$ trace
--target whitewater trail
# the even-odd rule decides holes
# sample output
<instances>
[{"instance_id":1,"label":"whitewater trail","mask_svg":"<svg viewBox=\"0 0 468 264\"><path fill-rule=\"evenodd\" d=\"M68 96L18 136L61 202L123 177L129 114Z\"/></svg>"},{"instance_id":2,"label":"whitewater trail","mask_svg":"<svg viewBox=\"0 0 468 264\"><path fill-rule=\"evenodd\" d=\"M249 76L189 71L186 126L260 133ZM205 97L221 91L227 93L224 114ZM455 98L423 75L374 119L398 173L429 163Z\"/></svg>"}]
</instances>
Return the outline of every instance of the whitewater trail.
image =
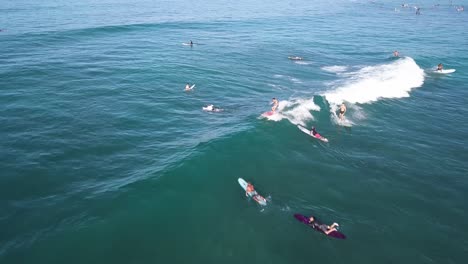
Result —
<instances>
[{"instance_id":1,"label":"whitewater trail","mask_svg":"<svg viewBox=\"0 0 468 264\"><path fill-rule=\"evenodd\" d=\"M414 60L410 57L406 57L389 63L372 66L366 66L354 71L347 71L351 67L343 66L336 66L324 67L321 69L341 74L341 79L333 83L332 89L322 94L330 106L331 120L336 124L350 126L365 118L365 114L359 104L366 104L389 98L400 98L409 97L412 89L422 86L425 77L424 70L418 66ZM299 124L304 125L308 121L315 119L310 111L319 111L320 107L314 103L313 98L293 98L289 100L284 100L280 102L277 113L267 118L273 121L279 121L285 118L295 125ZM346 120L339 120L336 114L341 103L345 103L347 107Z\"/></svg>"}]
</instances>

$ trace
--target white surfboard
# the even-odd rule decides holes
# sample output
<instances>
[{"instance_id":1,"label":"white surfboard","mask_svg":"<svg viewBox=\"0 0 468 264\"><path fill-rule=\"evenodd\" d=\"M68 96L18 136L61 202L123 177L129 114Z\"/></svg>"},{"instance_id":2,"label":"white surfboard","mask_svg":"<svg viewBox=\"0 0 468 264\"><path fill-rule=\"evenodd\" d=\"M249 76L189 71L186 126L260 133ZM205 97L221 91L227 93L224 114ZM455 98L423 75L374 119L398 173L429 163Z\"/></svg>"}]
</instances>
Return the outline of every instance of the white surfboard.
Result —
<instances>
[{"instance_id":1,"label":"white surfboard","mask_svg":"<svg viewBox=\"0 0 468 264\"><path fill-rule=\"evenodd\" d=\"M455 69L445 69L441 70L435 70L434 73L443 74L447 74L452 73L456 71Z\"/></svg>"},{"instance_id":2,"label":"white surfboard","mask_svg":"<svg viewBox=\"0 0 468 264\"><path fill-rule=\"evenodd\" d=\"M328 142L328 139L322 136L318 137L317 137L313 135L312 135L311 131L299 125L296 126L303 132L314 138L318 139L324 142Z\"/></svg>"},{"instance_id":3,"label":"white surfboard","mask_svg":"<svg viewBox=\"0 0 468 264\"><path fill-rule=\"evenodd\" d=\"M247 194L251 197L258 203L261 205L265 206L266 204L266 199L260 195L255 191L254 192ZM241 178L239 178L238 181L241 187L246 191L248 184L246 181Z\"/></svg>"}]
</instances>

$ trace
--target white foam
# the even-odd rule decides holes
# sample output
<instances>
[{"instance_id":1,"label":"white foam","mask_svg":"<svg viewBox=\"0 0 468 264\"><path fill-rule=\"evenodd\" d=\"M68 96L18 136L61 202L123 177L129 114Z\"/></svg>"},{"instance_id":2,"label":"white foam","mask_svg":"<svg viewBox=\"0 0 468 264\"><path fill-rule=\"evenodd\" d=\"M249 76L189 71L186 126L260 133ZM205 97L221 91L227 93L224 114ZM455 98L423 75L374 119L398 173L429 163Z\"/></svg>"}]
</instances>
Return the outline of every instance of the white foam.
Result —
<instances>
[{"instance_id":1,"label":"white foam","mask_svg":"<svg viewBox=\"0 0 468 264\"><path fill-rule=\"evenodd\" d=\"M304 65L310 65L311 63L310 62L302 61L294 61L295 64Z\"/></svg>"},{"instance_id":2,"label":"white foam","mask_svg":"<svg viewBox=\"0 0 468 264\"><path fill-rule=\"evenodd\" d=\"M290 101L286 100L280 101L276 113L270 116L266 117L268 119L274 121L279 121L283 119L288 119L292 123L297 125L298 124L305 125L305 121L309 120L313 120L313 115L309 112L314 111L319 111L320 107L313 102L313 99L291 99Z\"/></svg>"},{"instance_id":3,"label":"white foam","mask_svg":"<svg viewBox=\"0 0 468 264\"><path fill-rule=\"evenodd\" d=\"M378 100L382 98L396 98L409 97L409 93L411 89L422 86L424 79L424 71L415 62L412 58L407 57L388 64L373 66L367 66L356 72L349 74L350 78L342 86L324 94L327 100L331 104L340 104L344 101L351 103L370 103Z\"/></svg>"},{"instance_id":4,"label":"white foam","mask_svg":"<svg viewBox=\"0 0 468 264\"><path fill-rule=\"evenodd\" d=\"M348 70L348 68L347 66L343 66L335 65L333 66L325 66L321 68L323 70L329 72L336 73L340 73Z\"/></svg>"},{"instance_id":5,"label":"white foam","mask_svg":"<svg viewBox=\"0 0 468 264\"><path fill-rule=\"evenodd\" d=\"M424 82L424 70L420 68L412 58L405 57L390 63L374 66L367 66L357 71L346 74L346 78L342 84L331 91L324 94L325 98L329 102L331 112L336 115L335 113L342 102L346 102L348 107L354 108L348 104L360 104L371 103L386 98L397 98L410 97L409 92L413 89L421 86ZM346 116L350 116L347 111ZM364 116L361 112L359 115Z\"/></svg>"}]
</instances>

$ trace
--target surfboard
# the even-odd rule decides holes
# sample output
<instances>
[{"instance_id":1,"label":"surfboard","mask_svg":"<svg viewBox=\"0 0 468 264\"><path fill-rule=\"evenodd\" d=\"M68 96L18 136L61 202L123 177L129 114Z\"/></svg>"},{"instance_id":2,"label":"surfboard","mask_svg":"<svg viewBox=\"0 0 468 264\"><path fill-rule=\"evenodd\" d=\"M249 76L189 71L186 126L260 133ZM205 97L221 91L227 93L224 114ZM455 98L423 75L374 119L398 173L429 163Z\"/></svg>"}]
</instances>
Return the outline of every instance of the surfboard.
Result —
<instances>
[{"instance_id":1,"label":"surfboard","mask_svg":"<svg viewBox=\"0 0 468 264\"><path fill-rule=\"evenodd\" d=\"M263 112L262 116L267 117L272 115L275 113L273 111L269 111L264 113Z\"/></svg>"},{"instance_id":2,"label":"surfboard","mask_svg":"<svg viewBox=\"0 0 468 264\"><path fill-rule=\"evenodd\" d=\"M314 138L318 139L324 142L328 142L328 139L322 136L320 136L318 137L311 134L311 131L305 128L300 125L297 125L298 128L303 132Z\"/></svg>"},{"instance_id":3,"label":"surfboard","mask_svg":"<svg viewBox=\"0 0 468 264\"><path fill-rule=\"evenodd\" d=\"M445 69L441 70L435 70L434 73L443 74L447 74L452 73L456 71L455 69Z\"/></svg>"},{"instance_id":4,"label":"surfboard","mask_svg":"<svg viewBox=\"0 0 468 264\"><path fill-rule=\"evenodd\" d=\"M182 45L189 46L195 45L195 43L191 44L192 43L182 43Z\"/></svg>"},{"instance_id":5,"label":"surfboard","mask_svg":"<svg viewBox=\"0 0 468 264\"><path fill-rule=\"evenodd\" d=\"M263 206L266 206L266 199L260 195L255 191L252 193L248 193L249 197L251 197L258 203ZM248 185L248 183L244 180L241 178L239 178L238 181L240 185L244 190L245 191Z\"/></svg>"},{"instance_id":6,"label":"surfboard","mask_svg":"<svg viewBox=\"0 0 468 264\"><path fill-rule=\"evenodd\" d=\"M299 221L309 226L315 230L316 231L324 234L330 237L336 238L339 239L346 239L346 236L342 233L338 231L334 231L328 234L328 235L324 233L321 229L317 229L310 225L309 224L309 218L303 215L299 214L294 214L294 217Z\"/></svg>"}]
</instances>

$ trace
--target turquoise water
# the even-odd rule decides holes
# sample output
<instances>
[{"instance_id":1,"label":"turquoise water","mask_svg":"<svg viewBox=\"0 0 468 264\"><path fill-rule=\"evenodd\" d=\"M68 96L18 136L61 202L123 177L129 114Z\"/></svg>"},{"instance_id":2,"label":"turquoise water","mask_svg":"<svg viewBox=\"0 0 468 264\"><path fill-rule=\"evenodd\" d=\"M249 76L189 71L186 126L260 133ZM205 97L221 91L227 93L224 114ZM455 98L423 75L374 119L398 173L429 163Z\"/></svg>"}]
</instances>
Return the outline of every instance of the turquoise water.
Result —
<instances>
[{"instance_id":1,"label":"turquoise water","mask_svg":"<svg viewBox=\"0 0 468 264\"><path fill-rule=\"evenodd\" d=\"M4 2L0 8L0 221L0 263L242 263L247 260L263 263L463 263L468 256L468 188L467 101L468 61L467 12L457 12L455 6L468 5L467 1L426 1L419 3L421 15L392 1L334 1L330 4L307 1L154 1L144 0L64 1L20 1ZM347 240L333 240L295 221L293 213L317 216L326 223L338 222ZM240 177L252 182L270 202L264 209L246 198L236 179ZM295 125L313 126L330 141L324 144L300 132ZM280 99L280 112L269 119L261 118L273 96ZM348 105L346 127L337 121L334 111L343 100ZM457 71L447 75L430 73L439 62ZM225 110L216 114L202 111L203 105L214 104ZM186 82L197 84L192 93L183 91ZM293 62L287 56L303 56L303 61ZM392 50L400 50L400 59L392 58ZM192 40L197 44L192 47L181 44Z\"/></svg>"}]
</instances>

